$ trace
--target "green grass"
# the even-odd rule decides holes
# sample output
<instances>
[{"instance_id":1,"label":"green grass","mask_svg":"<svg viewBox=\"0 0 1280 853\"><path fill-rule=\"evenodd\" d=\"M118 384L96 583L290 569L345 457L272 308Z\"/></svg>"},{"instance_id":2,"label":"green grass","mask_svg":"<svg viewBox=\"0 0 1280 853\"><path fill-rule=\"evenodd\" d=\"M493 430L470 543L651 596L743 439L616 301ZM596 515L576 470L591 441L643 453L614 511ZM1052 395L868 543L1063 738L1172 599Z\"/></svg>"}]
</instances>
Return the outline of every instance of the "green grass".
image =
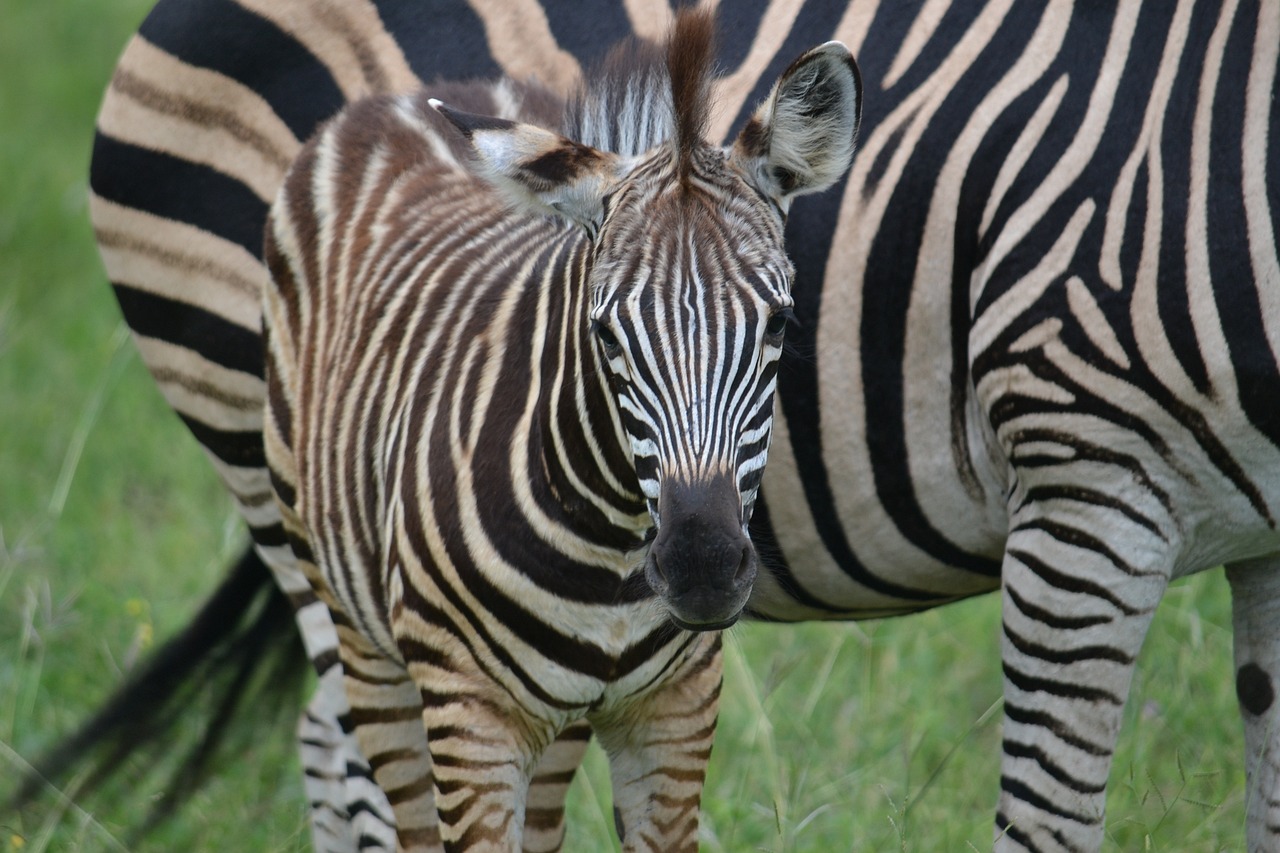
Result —
<instances>
[{"instance_id":1,"label":"green grass","mask_svg":"<svg viewBox=\"0 0 1280 853\"><path fill-rule=\"evenodd\" d=\"M148 6L145 0L0 1L0 347L0 784L97 705L140 653L181 626L241 546L242 530L202 454L166 407L129 344L94 251L85 206L85 179L94 112L116 56ZM864 625L742 626L730 632L721 725L705 797L703 848L709 851L955 851L988 849L998 775L999 726L998 602L988 597L919 616ZM1228 595L1219 572L1174 586L1161 609L1140 663L1114 768L1109 803L1109 851L1237 851L1243 844L1243 758L1232 684ZM281 851L306 849L302 792L288 730L268 730L144 849L222 850ZM75 802L58 815L0 815L0 850L112 850L157 793L154 782L130 790L122 804L89 817ZM614 849L603 756L594 750L571 797L570 851Z\"/></svg>"}]
</instances>

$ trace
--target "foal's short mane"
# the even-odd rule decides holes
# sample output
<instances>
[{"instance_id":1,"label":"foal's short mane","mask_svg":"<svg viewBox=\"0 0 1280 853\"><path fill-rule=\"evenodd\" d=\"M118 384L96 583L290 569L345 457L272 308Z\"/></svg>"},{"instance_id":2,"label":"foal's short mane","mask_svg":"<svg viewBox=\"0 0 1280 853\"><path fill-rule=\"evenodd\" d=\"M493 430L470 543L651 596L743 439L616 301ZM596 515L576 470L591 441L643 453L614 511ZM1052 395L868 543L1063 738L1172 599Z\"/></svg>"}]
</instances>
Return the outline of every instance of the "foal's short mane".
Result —
<instances>
[{"instance_id":1,"label":"foal's short mane","mask_svg":"<svg viewBox=\"0 0 1280 853\"><path fill-rule=\"evenodd\" d=\"M617 45L588 77L567 106L565 135L591 146L632 157L670 140L679 159L679 174L682 179L689 171L692 154L705 135L710 108L710 73L714 55L714 18L706 10L683 10L678 13L665 47L635 37Z\"/></svg>"}]
</instances>

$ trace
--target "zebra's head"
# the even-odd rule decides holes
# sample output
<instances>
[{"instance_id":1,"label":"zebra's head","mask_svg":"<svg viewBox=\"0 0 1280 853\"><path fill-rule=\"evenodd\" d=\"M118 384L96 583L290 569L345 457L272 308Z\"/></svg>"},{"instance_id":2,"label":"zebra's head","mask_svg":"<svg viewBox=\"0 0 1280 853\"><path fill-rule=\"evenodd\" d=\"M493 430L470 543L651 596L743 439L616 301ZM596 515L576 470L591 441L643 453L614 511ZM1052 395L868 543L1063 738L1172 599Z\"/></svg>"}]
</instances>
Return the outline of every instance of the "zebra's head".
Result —
<instances>
[{"instance_id":1,"label":"zebra's head","mask_svg":"<svg viewBox=\"0 0 1280 853\"><path fill-rule=\"evenodd\" d=\"M706 142L712 21L704 12L680 13L664 54L633 45L616 51L595 83L589 83L570 109L567 136L526 124L465 114L434 104L469 137L483 173L517 203L576 222L592 240L589 315L582 319L612 400L616 423L628 444L654 526L644 574L678 626L699 631L723 628L736 621L746 604L757 572L757 557L747 531L770 443L776 372L791 308L791 265L784 251L783 226L793 198L831 187L851 164L860 110L861 86L855 62L842 44L831 42L804 53L785 71L731 146L724 148Z\"/></svg>"}]
</instances>

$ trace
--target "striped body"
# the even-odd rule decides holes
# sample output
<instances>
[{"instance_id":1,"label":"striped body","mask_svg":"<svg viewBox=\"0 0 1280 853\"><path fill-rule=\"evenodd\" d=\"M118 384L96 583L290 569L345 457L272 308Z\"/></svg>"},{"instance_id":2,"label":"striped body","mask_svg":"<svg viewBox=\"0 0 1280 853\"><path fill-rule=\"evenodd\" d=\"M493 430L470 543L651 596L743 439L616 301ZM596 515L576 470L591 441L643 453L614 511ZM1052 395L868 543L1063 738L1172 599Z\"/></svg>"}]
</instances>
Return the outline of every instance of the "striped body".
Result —
<instances>
[{"instance_id":1,"label":"striped body","mask_svg":"<svg viewBox=\"0 0 1280 853\"><path fill-rule=\"evenodd\" d=\"M676 632L655 604L624 589L647 518L634 486L599 508L569 465L591 456L590 440L606 464L592 475L617 485L629 466L616 440L599 441L576 427L579 397L602 392L576 378L595 374L585 324L571 322L582 310L587 243L576 230L533 216L514 222L504 202L458 164L466 154L449 152L439 163L429 153L447 148L449 132L423 98L366 104L329 129L290 172L268 248L278 288L269 289L271 409L268 454L297 522L287 513L300 557L315 553L337 622L354 718L381 717L360 740L377 773L411 775L388 787L404 847L436 840L427 827L405 825L402 807L424 817L434 810L404 756L426 750L421 725L432 735L437 791L452 792L481 761L484 785L515 788L504 769L512 750L528 764L569 725L588 713L596 726L652 697L655 682L689 693L700 713L675 735L708 752L719 684L719 637ZM469 805L442 794L441 812ZM388 731L401 716L412 721L405 731ZM476 833L458 838L477 849L483 839ZM671 795L698 803L696 788ZM404 692L386 696L397 675Z\"/></svg>"},{"instance_id":2,"label":"striped body","mask_svg":"<svg viewBox=\"0 0 1280 853\"><path fill-rule=\"evenodd\" d=\"M1169 579L1226 563L1236 602L1237 678L1246 730L1250 851L1274 849L1280 830L1280 762L1274 696L1280 665L1277 513L1280 509L1280 268L1276 251L1279 114L1274 103L1280 12L1269 3L1128 3L1119 11L1058 4L775 4L726 16L712 138L729 138L798 47L838 37L858 55L867 91L859 155L843 188L794 209L786 238L796 268L794 350L780 370L770 463L751 524L764 563L749 608L773 620L862 618L917 610L1003 586L1007 717L996 845L1004 849L1095 850L1101 845L1103 792L1128 680L1150 616ZM372 91L406 91L422 80L507 73L561 87L602 44L633 29L657 36L666 12L637 3L598 14L585 28L572 4L519 5L506 17L483 3L429 14L412 4L314 4L266 6L164 0L126 53L103 110L94 161L93 214L109 272L146 361L240 499L262 551L296 599L313 656L325 670L337 642L290 557L271 503L260 447L263 370L256 356L258 298L266 279L257 234L299 142L347 100ZM308 756L309 767L345 761L331 684L312 703L312 722L329 746ZM222 34L262 46L269 63L239 62L217 45ZM346 794L322 793L314 770L312 794L340 816Z\"/></svg>"},{"instance_id":3,"label":"striped body","mask_svg":"<svg viewBox=\"0 0 1280 853\"><path fill-rule=\"evenodd\" d=\"M573 104L572 141L547 130L548 93L508 83L431 87L427 93L362 101L339 115L297 156L268 220L265 256L272 279L263 296L268 398L264 448L296 561L335 620L352 729L392 810L400 849L510 850L523 842L526 788L544 751L585 717L611 757L617 825L627 850L696 850L697 811L721 688L719 630L739 618L757 568L747 528L767 453L777 366L791 300L781 221L794 196L826 187L849 166L856 129L856 69L844 48L829 44L798 59L758 114L747 140L727 152L702 142L700 129L712 20L691 12L678 18L667 53L624 44ZM463 133L479 160L469 168Z\"/></svg>"}]
</instances>

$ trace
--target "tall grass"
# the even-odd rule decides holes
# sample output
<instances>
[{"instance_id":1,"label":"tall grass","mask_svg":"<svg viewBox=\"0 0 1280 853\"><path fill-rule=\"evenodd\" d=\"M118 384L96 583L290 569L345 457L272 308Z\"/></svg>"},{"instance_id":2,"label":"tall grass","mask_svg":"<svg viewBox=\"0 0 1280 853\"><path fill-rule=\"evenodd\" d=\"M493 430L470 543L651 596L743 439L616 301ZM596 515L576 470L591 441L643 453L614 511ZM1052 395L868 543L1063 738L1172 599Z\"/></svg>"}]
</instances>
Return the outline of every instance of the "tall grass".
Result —
<instances>
[{"instance_id":1,"label":"tall grass","mask_svg":"<svg viewBox=\"0 0 1280 853\"><path fill-rule=\"evenodd\" d=\"M0 59L0 792L30 758L85 716L146 650L182 624L241 546L243 533L201 453L162 401L129 344L96 258L85 211L85 179L94 112L115 57L146 10L147 0L4 0ZM910 618L854 625L740 626L728 633L721 723L704 801L703 848L710 851L955 851L988 849L998 775L1000 696L997 600L987 597ZM1212 851L1242 849L1243 749L1231 686L1229 601L1219 572L1176 585L1161 608L1140 662L1112 777L1107 835L1110 850ZM289 732L270 729L144 848L148 850L306 850L305 805ZM140 783L111 808L71 795L41 815L0 815L0 850L116 850L158 791L159 780ZM593 750L571 796L570 850L615 850L604 757Z\"/></svg>"}]
</instances>

